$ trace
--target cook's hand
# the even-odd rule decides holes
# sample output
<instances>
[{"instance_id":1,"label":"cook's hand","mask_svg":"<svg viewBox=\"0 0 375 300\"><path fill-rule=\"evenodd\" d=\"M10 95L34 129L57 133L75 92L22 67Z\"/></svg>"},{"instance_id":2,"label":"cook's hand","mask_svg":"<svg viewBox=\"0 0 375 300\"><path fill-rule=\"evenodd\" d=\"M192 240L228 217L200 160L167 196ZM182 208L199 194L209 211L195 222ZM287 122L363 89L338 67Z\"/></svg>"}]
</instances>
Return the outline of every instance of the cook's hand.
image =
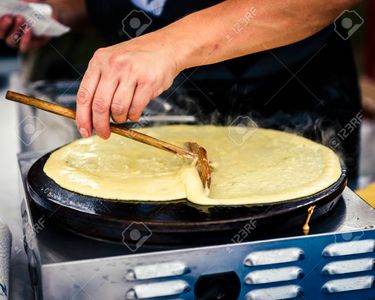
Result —
<instances>
[{"instance_id":1,"label":"cook's hand","mask_svg":"<svg viewBox=\"0 0 375 300\"><path fill-rule=\"evenodd\" d=\"M78 130L83 137L91 136L93 128L100 137L105 139L110 136L109 122L111 115L115 122L122 123L128 120L137 121L144 109L150 101L159 95L169 87L179 72L172 47L155 38L152 33L141 37L106 48L97 50L90 62L82 81L77 96L77 114L76 121Z\"/></svg>"},{"instance_id":2,"label":"cook's hand","mask_svg":"<svg viewBox=\"0 0 375 300\"><path fill-rule=\"evenodd\" d=\"M38 37L34 36L30 27L22 16L15 16L7 15L0 18L0 39L4 39L8 46L15 48L19 48L21 52L27 52L32 49L36 49L41 47L47 43L50 39L46 37ZM44 1L27 0L23 2L42 2Z\"/></svg>"}]
</instances>

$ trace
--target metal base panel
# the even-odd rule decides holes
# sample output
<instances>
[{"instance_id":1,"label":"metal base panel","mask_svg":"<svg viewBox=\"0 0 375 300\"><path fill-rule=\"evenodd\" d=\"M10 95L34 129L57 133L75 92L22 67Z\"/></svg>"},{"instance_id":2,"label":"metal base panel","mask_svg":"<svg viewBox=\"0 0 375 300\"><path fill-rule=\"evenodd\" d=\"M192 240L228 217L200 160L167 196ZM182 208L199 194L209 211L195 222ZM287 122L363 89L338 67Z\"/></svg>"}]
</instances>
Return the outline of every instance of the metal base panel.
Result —
<instances>
[{"instance_id":1,"label":"metal base panel","mask_svg":"<svg viewBox=\"0 0 375 300\"><path fill-rule=\"evenodd\" d=\"M25 201L22 210L24 220L25 248L29 258L30 272L37 299L223 299L268 299L375 299L375 231L372 227L375 223L375 211L347 187L343 194L343 198L331 214L318 219L311 224L311 235L303 236L299 228L273 236L266 240L237 243L251 235L252 224L238 234L230 244L189 249L168 250L147 248L147 241L134 248L87 239L57 228L48 222L48 216L40 215L27 200L24 188L24 178L29 167L43 153L24 153L19 156L21 175L21 195Z\"/></svg>"},{"instance_id":2,"label":"metal base panel","mask_svg":"<svg viewBox=\"0 0 375 300\"><path fill-rule=\"evenodd\" d=\"M314 235L306 237L290 238L240 244L142 254L107 258L42 266L43 295L48 299L156 299L245 299L249 300L270 299L375 299L375 272L374 268L375 254L375 230L365 230L347 233Z\"/></svg>"}]
</instances>

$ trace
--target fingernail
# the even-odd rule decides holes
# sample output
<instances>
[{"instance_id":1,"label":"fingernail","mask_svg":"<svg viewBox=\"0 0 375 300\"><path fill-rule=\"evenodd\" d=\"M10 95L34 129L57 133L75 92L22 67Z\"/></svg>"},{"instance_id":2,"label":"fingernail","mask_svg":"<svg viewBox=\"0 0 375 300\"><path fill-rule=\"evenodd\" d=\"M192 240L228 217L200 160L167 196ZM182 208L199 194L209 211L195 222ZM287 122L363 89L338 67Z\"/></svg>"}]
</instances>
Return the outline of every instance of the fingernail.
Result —
<instances>
[{"instance_id":1,"label":"fingernail","mask_svg":"<svg viewBox=\"0 0 375 300\"><path fill-rule=\"evenodd\" d=\"M89 137L89 135L88 131L84 128L80 128L79 131L82 137L85 138Z\"/></svg>"},{"instance_id":2,"label":"fingernail","mask_svg":"<svg viewBox=\"0 0 375 300\"><path fill-rule=\"evenodd\" d=\"M135 110L131 108L130 109L128 113L128 116L133 116L135 114Z\"/></svg>"},{"instance_id":3,"label":"fingernail","mask_svg":"<svg viewBox=\"0 0 375 300\"><path fill-rule=\"evenodd\" d=\"M139 120L139 115L138 117L135 113L135 111L130 111L128 117L132 122L135 122Z\"/></svg>"}]
</instances>

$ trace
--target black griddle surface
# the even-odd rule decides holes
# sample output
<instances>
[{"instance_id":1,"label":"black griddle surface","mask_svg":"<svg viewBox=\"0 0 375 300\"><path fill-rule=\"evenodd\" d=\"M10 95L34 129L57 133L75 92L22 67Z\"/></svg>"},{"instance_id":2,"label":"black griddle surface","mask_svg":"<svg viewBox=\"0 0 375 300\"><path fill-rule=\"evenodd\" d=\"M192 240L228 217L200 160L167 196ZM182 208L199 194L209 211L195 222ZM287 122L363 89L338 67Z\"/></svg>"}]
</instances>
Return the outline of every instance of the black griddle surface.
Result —
<instances>
[{"instance_id":1,"label":"black griddle surface","mask_svg":"<svg viewBox=\"0 0 375 300\"><path fill-rule=\"evenodd\" d=\"M230 242L233 237L247 224L252 223L251 234L245 239L254 239L264 237L272 233L294 227L302 226L306 218L307 210L311 205L317 205L312 219L320 217L333 209L339 200L340 196L346 185L346 172L345 167L338 181L326 189L311 196L294 200L284 203L249 206L198 206L185 199L165 202L117 201L97 198L76 193L63 188L58 185L44 173L43 168L50 154L50 152L36 161L30 169L26 181L28 195L41 211L50 213L52 222L66 229L87 236L113 242L123 242L123 231L133 223L144 225L145 230L150 230L152 234L147 243L158 245L206 245Z\"/></svg>"}]
</instances>

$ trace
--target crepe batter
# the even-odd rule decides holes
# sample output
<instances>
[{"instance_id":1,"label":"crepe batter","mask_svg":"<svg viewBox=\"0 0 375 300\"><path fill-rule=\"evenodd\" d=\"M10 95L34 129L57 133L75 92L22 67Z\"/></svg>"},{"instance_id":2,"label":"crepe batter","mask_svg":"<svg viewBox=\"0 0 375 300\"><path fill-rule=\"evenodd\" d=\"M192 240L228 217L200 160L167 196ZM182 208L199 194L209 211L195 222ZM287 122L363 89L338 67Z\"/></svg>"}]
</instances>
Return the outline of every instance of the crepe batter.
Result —
<instances>
[{"instance_id":1,"label":"crepe batter","mask_svg":"<svg viewBox=\"0 0 375 300\"><path fill-rule=\"evenodd\" d=\"M52 153L45 165L44 172L63 188L82 194L106 199L152 201L163 201L187 198L192 202L202 205L232 205L270 203L290 200L311 195L328 187L338 180L341 174L340 160L333 151L322 145L294 134L273 130L252 128L224 127L208 125L172 125L159 127L143 128L141 132L181 146L188 141L194 141L207 149L209 158L214 164L211 188L207 196L195 167L191 161L169 153L114 134L107 141L96 137L78 140Z\"/></svg>"}]
</instances>

